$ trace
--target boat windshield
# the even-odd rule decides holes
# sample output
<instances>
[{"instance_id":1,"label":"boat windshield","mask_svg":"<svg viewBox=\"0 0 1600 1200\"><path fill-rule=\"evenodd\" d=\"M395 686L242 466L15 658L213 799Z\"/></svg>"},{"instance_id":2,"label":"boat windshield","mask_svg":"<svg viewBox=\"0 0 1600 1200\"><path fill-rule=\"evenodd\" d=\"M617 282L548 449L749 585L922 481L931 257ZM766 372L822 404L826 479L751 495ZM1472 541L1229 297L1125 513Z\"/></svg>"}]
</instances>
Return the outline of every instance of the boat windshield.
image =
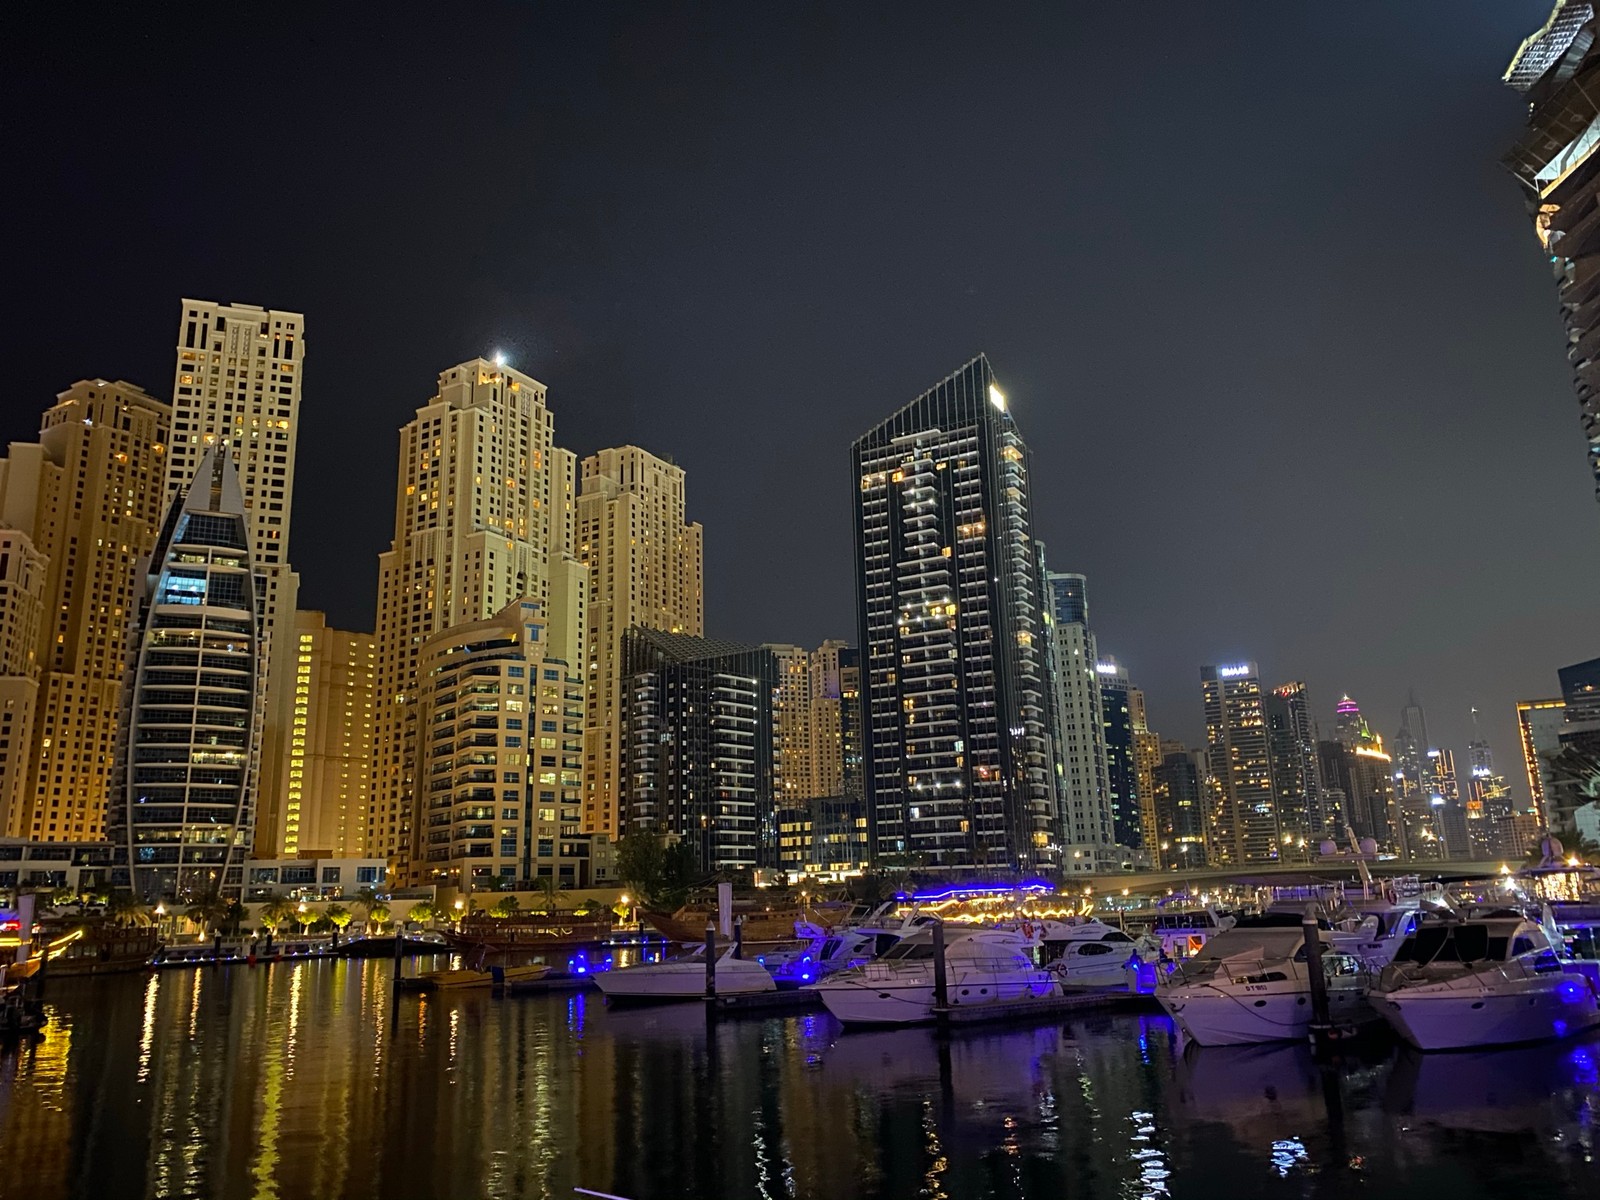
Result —
<instances>
[{"instance_id":1,"label":"boat windshield","mask_svg":"<svg viewBox=\"0 0 1600 1200\"><path fill-rule=\"evenodd\" d=\"M1500 961L1505 960L1508 940L1505 936L1491 937L1487 926L1470 924L1452 927L1427 926L1408 937L1397 952L1394 961L1398 963L1410 962L1424 965L1436 962L1461 962Z\"/></svg>"},{"instance_id":2,"label":"boat windshield","mask_svg":"<svg viewBox=\"0 0 1600 1200\"><path fill-rule=\"evenodd\" d=\"M898 960L931 960L934 956L934 948L931 943L922 942L910 943L903 943L892 947L883 954L882 958L887 961Z\"/></svg>"},{"instance_id":3,"label":"boat windshield","mask_svg":"<svg viewBox=\"0 0 1600 1200\"><path fill-rule=\"evenodd\" d=\"M838 953L842 940L836 937L825 939L819 952L818 957L824 960L829 959Z\"/></svg>"}]
</instances>

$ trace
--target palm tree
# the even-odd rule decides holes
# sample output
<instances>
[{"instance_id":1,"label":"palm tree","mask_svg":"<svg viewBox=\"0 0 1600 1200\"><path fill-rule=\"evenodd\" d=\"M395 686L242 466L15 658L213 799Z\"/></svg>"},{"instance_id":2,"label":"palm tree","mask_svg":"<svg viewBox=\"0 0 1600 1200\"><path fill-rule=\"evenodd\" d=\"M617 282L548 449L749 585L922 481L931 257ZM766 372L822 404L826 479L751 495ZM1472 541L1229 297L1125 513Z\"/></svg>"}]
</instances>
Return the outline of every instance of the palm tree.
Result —
<instances>
[{"instance_id":1,"label":"palm tree","mask_svg":"<svg viewBox=\"0 0 1600 1200\"><path fill-rule=\"evenodd\" d=\"M542 875L537 881L543 904L543 910L546 914L555 912L558 904L558 891L554 875Z\"/></svg>"},{"instance_id":2,"label":"palm tree","mask_svg":"<svg viewBox=\"0 0 1600 1200\"><path fill-rule=\"evenodd\" d=\"M506 895L496 901L489 911L490 916L498 918L507 918L514 914L520 907L519 903L514 895Z\"/></svg>"},{"instance_id":3,"label":"palm tree","mask_svg":"<svg viewBox=\"0 0 1600 1200\"><path fill-rule=\"evenodd\" d=\"M408 923L414 922L424 924L439 919L439 914L432 903L425 901L420 901L412 906L407 915L406 919Z\"/></svg>"},{"instance_id":4,"label":"palm tree","mask_svg":"<svg viewBox=\"0 0 1600 1200\"><path fill-rule=\"evenodd\" d=\"M196 901L185 910L185 917L203 931L219 930L232 914L232 904L215 892Z\"/></svg>"},{"instance_id":5,"label":"palm tree","mask_svg":"<svg viewBox=\"0 0 1600 1200\"><path fill-rule=\"evenodd\" d=\"M332 904L325 909L322 915L324 919L334 927L333 945L337 947L340 933L353 921L353 915L350 910L339 904Z\"/></svg>"},{"instance_id":6,"label":"palm tree","mask_svg":"<svg viewBox=\"0 0 1600 1200\"><path fill-rule=\"evenodd\" d=\"M149 909L129 892L116 892L110 896L107 905L107 914L114 924L121 926L148 926L152 920Z\"/></svg>"},{"instance_id":7,"label":"palm tree","mask_svg":"<svg viewBox=\"0 0 1600 1200\"><path fill-rule=\"evenodd\" d=\"M384 903L375 901L369 906L366 917L366 924L370 927L381 927L390 921L391 913L390 907Z\"/></svg>"},{"instance_id":8,"label":"palm tree","mask_svg":"<svg viewBox=\"0 0 1600 1200\"><path fill-rule=\"evenodd\" d=\"M270 933L274 933L284 925L296 919L299 916L297 906L284 897L279 896L264 905L259 915L260 922Z\"/></svg>"}]
</instances>

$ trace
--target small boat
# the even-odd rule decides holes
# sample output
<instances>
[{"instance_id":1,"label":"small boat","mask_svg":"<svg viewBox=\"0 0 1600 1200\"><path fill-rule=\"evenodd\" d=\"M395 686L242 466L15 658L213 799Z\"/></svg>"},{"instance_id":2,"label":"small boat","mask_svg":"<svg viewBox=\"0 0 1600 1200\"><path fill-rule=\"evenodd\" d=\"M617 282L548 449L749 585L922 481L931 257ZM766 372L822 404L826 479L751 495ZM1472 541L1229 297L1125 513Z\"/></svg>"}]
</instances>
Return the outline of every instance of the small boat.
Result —
<instances>
[{"instance_id":1,"label":"small boat","mask_svg":"<svg viewBox=\"0 0 1600 1200\"><path fill-rule=\"evenodd\" d=\"M517 951L536 950L548 947L573 947L601 942L610 935L614 924L609 916L576 917L570 914L551 914L498 917L475 913L463 919L456 929L447 931L443 935L450 945L459 948L485 948L491 951Z\"/></svg>"},{"instance_id":2,"label":"small boat","mask_svg":"<svg viewBox=\"0 0 1600 1200\"><path fill-rule=\"evenodd\" d=\"M1425 924L1407 939L1369 993L1373 1006L1407 1042L1421 1050L1454 1049L1520 1044L1566 1037L1600 1024L1600 997L1589 977L1561 959L1547 928L1514 914Z\"/></svg>"},{"instance_id":3,"label":"small boat","mask_svg":"<svg viewBox=\"0 0 1600 1200\"><path fill-rule=\"evenodd\" d=\"M1188 1038L1202 1046L1241 1045L1308 1038L1314 1011L1301 920L1291 915L1248 918L1209 939L1198 954L1182 961L1156 989L1156 998ZM1327 986L1330 1022L1337 1026L1357 1026L1378 1020L1365 998L1370 975L1358 957L1335 950L1321 956Z\"/></svg>"},{"instance_id":4,"label":"small boat","mask_svg":"<svg viewBox=\"0 0 1600 1200\"><path fill-rule=\"evenodd\" d=\"M813 985L831 1014L846 1024L910 1024L934 1019L936 1011L933 929L922 926L870 963L842 971ZM951 1007L1025 1003L1062 995L1058 978L1032 961L1033 941L1019 932L981 927L946 929L947 1002Z\"/></svg>"},{"instance_id":5,"label":"small boat","mask_svg":"<svg viewBox=\"0 0 1600 1200\"><path fill-rule=\"evenodd\" d=\"M692 954L619 968L593 975L595 982L609 1000L664 1001L700 998L706 995L706 960L703 953ZM718 995L736 995L775 991L777 986L773 976L760 961L735 957L731 948L718 957L715 967L715 990Z\"/></svg>"}]
</instances>

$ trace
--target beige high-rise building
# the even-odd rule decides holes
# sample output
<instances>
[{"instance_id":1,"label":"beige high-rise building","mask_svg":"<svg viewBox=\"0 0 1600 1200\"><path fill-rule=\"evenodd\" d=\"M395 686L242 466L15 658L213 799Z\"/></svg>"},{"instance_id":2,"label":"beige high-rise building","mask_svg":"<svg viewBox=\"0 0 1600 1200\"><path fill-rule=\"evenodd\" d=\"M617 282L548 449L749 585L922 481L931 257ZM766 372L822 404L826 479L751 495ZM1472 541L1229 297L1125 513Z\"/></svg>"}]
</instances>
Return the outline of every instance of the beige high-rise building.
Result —
<instances>
[{"instance_id":1,"label":"beige high-rise building","mask_svg":"<svg viewBox=\"0 0 1600 1200\"><path fill-rule=\"evenodd\" d=\"M393 878L402 883L425 876L426 864L417 858L425 796L416 783L418 744L418 654L425 640L452 627L487 620L522 598L540 602L547 623L580 622L559 637L565 646L579 645L587 595L586 568L572 556L575 457L555 446L545 385L500 363L479 358L442 371L435 396L401 429L394 534L391 548L380 555L373 793L368 815L367 854L390 858ZM577 791L582 767L573 755L570 767L557 754L556 784ZM582 730L583 713L541 714L544 720Z\"/></svg>"},{"instance_id":2,"label":"beige high-rise building","mask_svg":"<svg viewBox=\"0 0 1600 1200\"><path fill-rule=\"evenodd\" d=\"M828 639L809 655L810 715L809 743L810 747L808 793L812 797L832 797L845 795L845 705L850 692L849 677L854 665L841 663L841 652L849 652L848 642Z\"/></svg>"},{"instance_id":3,"label":"beige high-rise building","mask_svg":"<svg viewBox=\"0 0 1600 1200\"><path fill-rule=\"evenodd\" d=\"M586 831L607 833L613 840L623 833L620 820L621 708L619 694L623 635L631 625L703 637L703 529L686 521L684 470L636 446L604 449L582 461L582 488L577 500L577 554L590 567L590 595L586 647L589 655L586 728L584 742L583 824Z\"/></svg>"},{"instance_id":4,"label":"beige high-rise building","mask_svg":"<svg viewBox=\"0 0 1600 1200\"><path fill-rule=\"evenodd\" d=\"M778 681L773 706L773 751L774 757L773 802L776 807L783 808L816 795L812 788L814 772L811 703L810 655L803 647L770 643L762 648L770 650L776 661Z\"/></svg>"},{"instance_id":5,"label":"beige high-rise building","mask_svg":"<svg viewBox=\"0 0 1600 1200\"><path fill-rule=\"evenodd\" d=\"M318 857L365 857L371 781L371 763L377 659L375 635L330 628L323 612L302 610L295 614L295 653L285 799L275 840L285 858L314 852Z\"/></svg>"},{"instance_id":6,"label":"beige high-rise building","mask_svg":"<svg viewBox=\"0 0 1600 1200\"><path fill-rule=\"evenodd\" d=\"M0 831L17 837L16 826L25 823L34 787L30 753L40 677L39 649L47 560L37 551L27 531L0 527Z\"/></svg>"},{"instance_id":7,"label":"beige high-rise building","mask_svg":"<svg viewBox=\"0 0 1600 1200\"><path fill-rule=\"evenodd\" d=\"M1159 844L1155 799L1154 770L1162 763L1161 738L1148 728L1145 698L1142 689L1131 687L1128 692L1130 720L1133 738L1133 761L1135 788L1143 849L1152 863L1158 862Z\"/></svg>"},{"instance_id":8,"label":"beige high-rise building","mask_svg":"<svg viewBox=\"0 0 1600 1200\"><path fill-rule=\"evenodd\" d=\"M248 516L251 557L264 582L261 677L266 688L262 728L252 740L252 750L258 757L255 852L262 858L278 857L281 847L272 840L282 828L287 779L287 732L291 722L293 637L299 579L288 560L296 445L305 351L304 317L301 313L184 299L179 322L166 493L169 504L187 488L207 447L220 442L230 447Z\"/></svg>"},{"instance_id":9,"label":"beige high-rise building","mask_svg":"<svg viewBox=\"0 0 1600 1200\"><path fill-rule=\"evenodd\" d=\"M131 384L94 380L75 383L44 414L38 443L14 443L0 466L0 522L15 550L0 573L6 593L3 699L0 703L0 829L10 836L53 841L95 840L103 835L125 660L125 643L140 562L152 552L163 514L170 408ZM35 618L24 614L31 588L38 588L40 609ZM33 625L32 643L24 647L24 627ZM37 690L21 680L32 672Z\"/></svg>"}]
</instances>

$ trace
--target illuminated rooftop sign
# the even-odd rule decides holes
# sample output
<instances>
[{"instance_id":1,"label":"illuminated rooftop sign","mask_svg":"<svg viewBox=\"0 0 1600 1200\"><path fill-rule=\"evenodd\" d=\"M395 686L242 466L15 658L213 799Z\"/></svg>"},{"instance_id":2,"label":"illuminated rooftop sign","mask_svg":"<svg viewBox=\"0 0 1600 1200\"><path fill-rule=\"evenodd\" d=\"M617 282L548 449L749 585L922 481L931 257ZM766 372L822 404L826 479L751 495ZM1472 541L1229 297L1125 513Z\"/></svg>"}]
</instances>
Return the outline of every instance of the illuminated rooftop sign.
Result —
<instances>
[{"instance_id":1,"label":"illuminated rooftop sign","mask_svg":"<svg viewBox=\"0 0 1600 1200\"><path fill-rule=\"evenodd\" d=\"M1250 675L1250 667L1247 665L1235 665L1233 666L1225 666L1217 668L1217 675L1221 678L1232 678Z\"/></svg>"}]
</instances>

